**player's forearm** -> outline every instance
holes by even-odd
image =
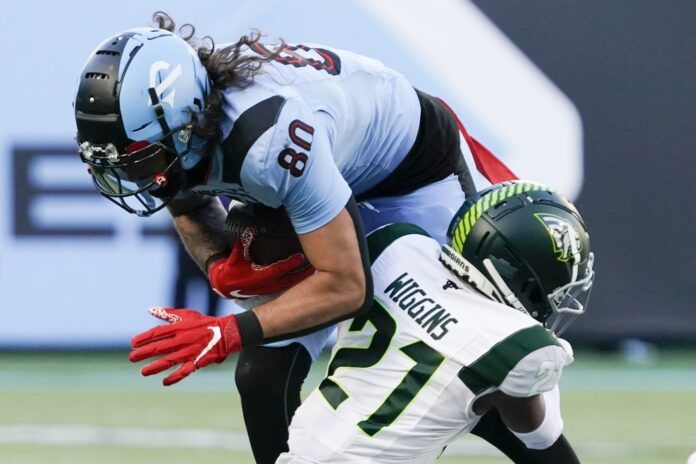
[[[173,216],[174,225],[186,249],[193,259],[203,272],[207,274],[207,265],[213,257],[224,256],[229,253],[228,241],[224,235],[223,230],[226,213],[224,208],[217,198],[207,197],[199,199],[194,205],[178,203],[169,208]]]
[[[314,275],[290,289],[277,299],[254,308],[262,328],[265,339],[278,339],[285,335],[296,334],[350,317],[363,305],[366,297],[366,288],[365,277],[359,273],[350,275],[319,271]]]
[[[348,318],[365,309],[371,305],[373,294],[372,278],[366,240],[355,201],[351,198],[342,212],[328,224],[317,230],[300,237],[305,253],[316,269],[317,273],[293,287],[277,299],[253,309],[259,320],[266,340],[282,339],[308,332]]]

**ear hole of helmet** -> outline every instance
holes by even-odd
[[[535,278],[528,273],[530,272],[524,261],[520,259],[510,246],[506,244],[501,248],[504,256],[500,256],[495,260],[496,266],[502,276],[506,278],[509,283],[510,287],[533,317],[542,322],[549,313],[546,309],[547,303],[544,292]]]
[[[506,257],[516,265],[518,266],[522,264],[522,262],[508,245],[504,245],[504,248],[507,252],[508,256]]]
[[[528,281],[523,282],[522,287],[521,285],[520,291],[522,294],[526,294],[528,290],[531,283],[532,283],[531,279],[526,280]]]
[[[544,296],[542,293],[541,289],[534,278],[530,278],[524,282],[521,288],[521,293],[526,296],[529,301],[535,305],[544,304]]]

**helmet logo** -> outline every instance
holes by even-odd
[[[164,173],[160,173],[155,175],[153,179],[154,183],[160,187],[166,187],[168,183],[168,181],[167,177]]]
[[[113,144],[109,143],[105,145],[94,145],[89,142],[83,142],[79,147],[80,152],[87,160],[92,160],[95,154],[102,154],[110,161],[117,161],[119,157],[119,154],[116,148]]]
[[[150,69],[150,73],[149,86],[155,89],[155,91],[162,101],[168,103],[172,109],[174,108],[175,88],[172,88],[170,92],[164,97],[164,92],[175,83],[175,82],[182,74],[181,64],[177,64],[173,70],[156,85],[156,81],[160,71],[164,71],[172,67],[169,63],[160,60],[153,63]],[[148,102],[152,103],[148,96]]]
[[[551,214],[543,213],[538,213],[534,215],[544,226],[551,239],[553,245],[554,253],[558,254],[557,259],[562,262],[567,262],[573,257],[574,264],[578,264],[580,257],[579,253],[582,249],[582,244],[579,234],[574,226],[566,220],[560,217]]]

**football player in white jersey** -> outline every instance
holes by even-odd
[[[391,224],[377,230],[367,237],[374,281],[374,302],[371,309],[350,321],[342,322],[326,378],[297,410],[290,427],[289,452],[280,456],[277,464],[346,464],[433,463],[452,440],[473,430],[483,414],[493,409],[528,453],[513,448],[509,455],[519,462],[566,464],[580,462],[562,433],[558,383],[562,369],[573,361],[573,351],[566,341],[558,337],[573,319],[585,311],[594,276],[592,254],[586,226],[574,206],[560,195],[539,184],[518,181],[497,184],[466,201],[454,217],[448,230],[449,243],[442,246],[421,228],[410,224]]]
[[[466,132],[444,102],[414,89],[405,77],[376,60],[318,44],[262,45],[257,34],[243,37],[237,43],[217,47],[191,37],[177,37],[172,19],[161,13],[154,15],[159,27],[131,29],[107,39],[92,52],[82,71],[74,103],[79,150],[100,193],[129,212],[145,217],[167,206],[185,247],[221,295],[241,299],[288,289],[280,298],[254,306],[253,310],[221,318],[205,318],[190,311],[166,318],[190,329],[184,341],[173,339],[166,348],[152,344],[173,333],[161,330],[134,339],[134,362],[157,353],[168,356],[142,369],[145,376],[179,365],[164,381],[165,385],[176,383],[197,369],[241,350],[236,376],[254,454],[259,462],[273,462],[279,451],[268,444],[274,441],[284,446],[288,421],[299,403],[299,389],[312,361],[325,345],[334,324],[369,308],[372,297],[372,282],[362,223],[368,231],[391,221],[415,223],[437,237],[463,199],[488,183],[513,178],[514,174]],[[286,209],[305,252],[268,266],[253,265],[238,242],[231,250],[221,231],[226,214],[216,195]],[[269,348],[259,345],[280,340],[282,345]],[[358,211],[355,200],[370,202]]]

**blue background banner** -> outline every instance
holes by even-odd
[[[656,40],[646,56],[641,55],[640,40],[630,49],[609,49],[614,45],[625,45],[608,21],[598,21],[600,36],[588,32],[592,17],[556,33],[558,44],[542,43],[536,15],[567,15],[567,11],[534,1],[523,18],[506,2],[482,2],[483,13],[474,3],[457,0],[401,0],[322,2],[308,1],[210,1],[197,3],[178,1],[167,2],[167,10],[179,23],[192,22],[200,35],[211,35],[218,43],[234,41],[253,26],[266,32],[269,43],[280,37],[290,42],[319,42],[376,57],[408,76],[416,87],[447,100],[471,131],[522,176],[550,184],[576,199],[589,222],[597,253],[598,283],[589,314],[571,331],[571,337],[598,342],[636,335],[647,337],[695,336],[693,275],[688,266],[695,251],[685,243],[683,232],[693,228],[694,214],[677,207],[695,192],[689,177],[694,172],[693,133],[657,144],[652,133],[658,128],[674,132],[688,115],[694,122],[693,104],[677,116],[659,96],[672,81],[665,80],[649,96],[618,63],[647,80],[659,62],[657,47],[676,47],[673,42]],[[148,25],[155,6],[132,0],[120,2],[117,8],[101,3],[50,3],[29,0],[14,3],[1,22],[10,46],[3,45],[3,71],[0,75],[3,109],[0,127],[0,282],[0,347],[125,346],[131,336],[150,324],[145,308],[185,300],[187,305],[200,310],[209,304],[205,282],[199,278],[181,279],[182,263],[166,212],[144,220],[125,213],[96,194],[75,150],[72,102],[79,72],[90,51],[104,38],[127,28]],[[563,90],[581,107],[579,112]]]

